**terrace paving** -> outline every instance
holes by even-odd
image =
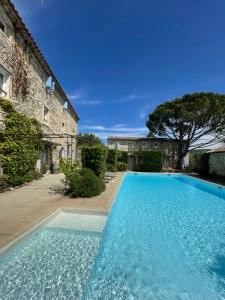
[[[64,175],[62,174],[49,175],[20,188],[0,194],[0,248],[4,246],[16,238],[36,224],[58,209],[64,207],[73,208],[94,209],[101,210],[106,212],[110,210],[114,197],[123,177],[124,172],[119,172],[114,179],[113,179],[107,184],[106,189],[101,195],[91,198],[79,198],[73,199],[59,194],[49,193],[49,187],[59,183]]]

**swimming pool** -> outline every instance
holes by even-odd
[[[8,251],[0,257],[0,299],[94,299],[105,300],[136,299],[134,300],[163,299],[202,300],[225,299],[225,190],[212,184],[183,175],[151,174],[126,174],[116,197],[109,217],[105,227],[106,216],[67,214],[63,213],[58,215],[29,235],[16,246]]]
[[[81,299],[84,285],[89,275],[93,262],[95,256],[98,250],[103,228],[107,219],[105,215],[100,214],[72,213],[62,211],[45,222],[16,245],[4,253],[0,258],[0,299],[8,300],[33,299],[37,300],[46,299]]]
[[[187,176],[175,175],[141,175],[127,174],[120,189],[105,229],[102,241],[88,282],[86,286],[84,299],[179,299],[209,300],[225,298],[225,190],[213,185]]]

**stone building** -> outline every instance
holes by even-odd
[[[177,149],[178,149],[176,140],[171,140],[163,138],[156,138],[134,137],[125,137],[109,136],[107,142],[108,148],[113,149],[119,149],[117,150],[125,151],[129,153],[129,169],[131,169],[134,163],[134,158],[132,154],[137,151],[144,150],[157,150],[162,152],[164,159],[164,168],[175,168],[177,161]]]
[[[216,149],[211,149],[213,150],[208,151],[209,155],[209,174],[212,175],[221,177],[225,177],[225,146],[223,146]]]
[[[1,0],[0,5],[0,96],[12,101],[16,110],[29,116],[35,118],[42,124],[44,135],[45,150],[41,153],[39,161],[37,165],[40,170],[44,166],[50,170],[57,169],[60,155],[65,158],[75,158],[76,145],[77,123],[79,119],[77,114],[59,83],[37,45],[20,17],[13,4],[8,0]],[[3,126],[4,113],[0,110],[0,128],[4,127]]]

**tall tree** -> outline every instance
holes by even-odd
[[[150,132],[160,137],[166,137],[170,139],[177,140],[178,144],[178,156],[177,167],[181,169],[183,158],[185,157],[189,150],[214,145],[220,142],[225,128],[225,95],[210,93],[196,93],[185,95],[181,98],[170,101],[158,106],[153,113],[149,114],[146,124]]]
[[[95,134],[89,133],[79,133],[77,136],[77,145],[78,147],[83,146],[91,146],[95,145],[99,144],[97,145],[102,145],[101,141]]]

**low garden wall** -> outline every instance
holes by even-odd
[[[225,178],[225,152],[219,152],[215,153],[211,153],[209,159],[209,174],[219,176],[224,176]]]

